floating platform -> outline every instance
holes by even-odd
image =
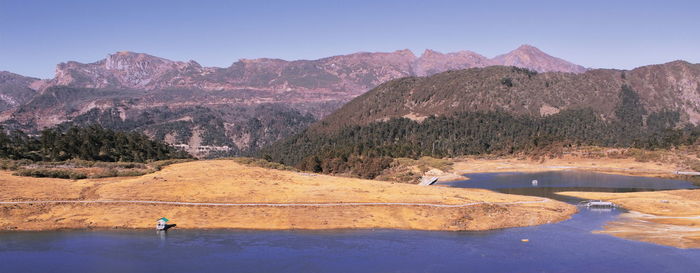
[[[614,208],[618,206],[613,203],[608,201],[596,200],[586,200],[588,201],[583,201],[579,203],[579,205],[584,206],[588,208]]]

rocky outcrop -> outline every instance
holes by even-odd
[[[105,59],[92,63],[84,64],[73,61],[59,64],[56,70],[56,77],[48,82],[48,86],[61,85],[84,88],[103,88],[157,90],[177,88],[188,89],[220,90],[252,89],[280,93],[292,91],[307,93],[328,93],[340,96],[356,96],[386,81],[407,76],[427,76],[446,71],[495,65],[505,65],[522,67],[541,72],[557,71],[578,73],[585,72],[585,68],[548,55],[532,46],[523,46],[509,53],[490,59],[470,51],[462,51],[444,54],[427,49],[420,57],[416,57],[411,51],[406,49],[387,53],[357,53],[312,60],[287,61],[278,59],[242,59],[225,68],[203,67],[194,61],[182,62],[169,60],[141,53],[119,52],[110,55]]]
[[[49,81],[49,85],[60,85],[87,88],[113,88],[154,90],[158,89],[182,87],[187,88],[200,88],[202,76],[210,73],[216,69],[203,67],[194,61],[184,62],[173,61],[141,53],[125,52],[118,52],[107,56],[107,58],[93,63],[85,64],[71,61],[57,65],[55,78]]]
[[[562,59],[551,56],[543,52],[537,48],[530,45],[523,45],[508,53],[494,57],[492,60],[492,65],[517,66],[515,67],[527,68],[539,72],[561,72],[582,73],[588,70],[582,66],[571,63]]]
[[[31,87],[40,80],[35,78],[27,77],[5,71],[0,71],[0,112],[14,108],[30,100],[37,92]]]
[[[469,51],[462,51],[444,54],[433,50],[425,50],[421,57],[416,60],[414,64],[414,74],[418,76],[427,76],[450,70],[456,70],[477,67],[483,67],[493,65],[493,62],[489,59],[479,54]]]

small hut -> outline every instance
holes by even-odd
[[[169,219],[163,217],[157,220],[156,230],[166,230],[168,226],[167,225],[167,221],[168,223]]]

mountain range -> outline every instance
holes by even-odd
[[[149,135],[183,147],[200,157],[212,154],[245,154],[304,129],[314,121],[331,113],[346,102],[385,82],[404,77],[427,76],[446,71],[499,65],[514,66],[542,72],[584,73],[587,69],[547,54],[532,46],[524,45],[508,53],[490,59],[469,50],[445,54],[430,50],[417,57],[409,49],[386,53],[357,53],[312,60],[287,61],[267,58],[235,61],[230,67],[204,67],[194,61],[174,61],[141,53],[118,52],[93,63],[66,62],[57,65],[55,77],[51,79],[37,79],[6,72],[0,72],[0,120],[5,128],[33,131],[48,127],[97,123],[110,128],[141,131]]]
[[[508,154],[530,151],[538,152],[561,145],[585,145],[666,149],[676,145],[694,145],[700,136],[700,65],[681,61],[673,61],[668,63],[641,67],[631,70],[594,69],[578,74],[558,72],[543,73],[516,67],[496,66],[449,71],[425,77],[406,77],[386,82],[345,104],[338,110],[315,123],[302,132],[277,143],[262,151],[266,158],[306,170],[326,173],[351,172],[357,175],[371,178],[396,157],[447,156],[451,157],[475,154]]]
[[[358,53],[311,60],[288,61],[277,59],[242,59],[225,68],[211,67],[204,67],[194,61],[182,62],[169,60],[141,53],[119,52],[110,55],[105,59],[92,63],[65,62],[57,65],[55,78],[45,82],[46,86],[66,86],[86,88],[105,88],[155,90],[178,88],[183,89],[222,90],[251,89],[278,92],[293,91],[311,93],[338,93],[355,94],[364,92],[377,85],[392,79],[408,76],[425,76],[451,70],[498,65],[522,67],[541,72],[564,72],[581,73],[587,70],[583,67],[551,56],[530,45],[523,45],[513,51],[490,59],[470,51],[462,51],[444,54],[431,50],[426,50],[420,57],[416,57],[410,50],[400,50],[389,53]]]
[[[616,118],[615,108],[620,102],[619,94],[623,87],[628,87],[637,94],[646,112],[650,113],[670,111],[679,113],[678,125],[700,124],[700,64],[693,64],[683,61],[676,61],[663,64],[645,66],[630,70],[596,69],[579,74],[563,73],[542,73],[510,67],[496,66],[478,69],[469,69],[446,72],[427,77],[408,77],[387,82],[349,102],[332,114],[323,119],[324,123],[332,124],[334,128],[362,125],[394,118],[407,118],[419,121],[431,116],[448,116],[456,113],[502,111],[512,115],[545,116],[555,114],[567,109],[592,108],[603,120],[611,120]]]

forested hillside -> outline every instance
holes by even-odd
[[[93,161],[122,162],[142,162],[181,158],[190,158],[191,156],[185,152],[174,148],[162,142],[150,140],[146,135],[130,132],[119,132],[103,128],[99,126],[90,126],[88,127],[72,127],[65,130],[51,129],[45,129],[37,136],[29,136],[20,131],[13,131],[8,134],[4,130],[0,131],[0,158],[17,160],[26,159],[34,161],[62,161],[76,159]]]
[[[498,111],[516,115],[547,116],[568,109],[591,109],[604,120],[616,119],[615,109],[620,102],[620,90],[625,86],[636,93],[641,104],[648,113],[674,111],[679,113],[680,123],[700,124],[700,65],[679,61],[665,64],[646,66],[627,71],[603,69],[591,70],[581,74],[563,73],[541,73],[521,68],[497,66],[445,72],[428,77],[409,77],[387,82],[349,102],[340,109],[312,126],[313,130],[330,131],[353,125],[364,125],[393,118],[404,117],[419,121],[433,115],[449,115],[466,112],[491,112]]]
[[[694,115],[698,102],[691,97],[682,97],[683,92],[700,92],[696,90],[683,90],[668,79],[661,81],[659,77],[670,70],[666,66],[680,66],[697,70],[696,65],[673,63],[659,67],[653,75],[645,71],[614,71],[610,70],[590,71],[580,75],[551,73],[540,74],[519,68],[496,67],[449,72],[426,78],[406,78],[387,83],[352,101],[335,113],[317,123],[302,133],[282,141],[263,151],[262,156],[270,160],[296,166],[304,170],[329,173],[351,173],[364,177],[374,177],[390,164],[392,158],[429,156],[438,157],[483,154],[539,153],[555,147],[579,145],[590,145],[616,147],[663,148],[697,143],[700,134]],[[632,84],[641,88],[643,92],[636,90]],[[658,82],[665,82],[665,88]]]
[[[195,156],[226,156],[250,154],[261,147],[288,136],[300,132],[317,119],[310,113],[322,113],[325,106],[337,108],[332,102],[326,103],[291,104],[269,103],[246,104],[238,102],[254,94],[242,91],[234,92],[221,91],[214,94],[208,94],[200,91],[184,90],[151,91],[78,88],[60,86],[49,88],[26,103],[18,107],[12,114],[12,118],[2,122],[3,128],[15,130],[22,130],[28,133],[35,134],[42,128],[60,127],[67,128],[75,126],[82,127],[96,124],[106,128],[121,131],[134,131],[146,134],[153,139],[181,146]]]

